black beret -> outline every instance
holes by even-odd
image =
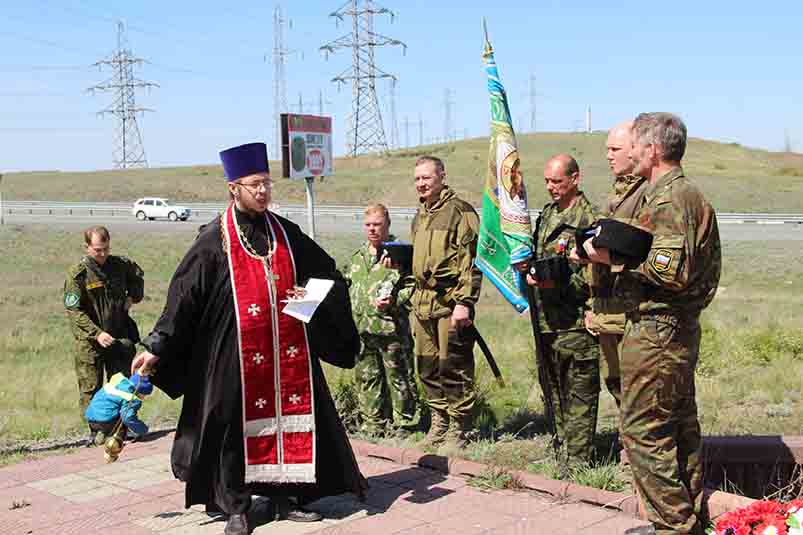
[[[582,245],[586,240],[591,239],[595,248],[605,248],[619,256],[624,257],[627,265],[632,266],[640,264],[646,260],[652,245],[653,235],[641,228],[613,219],[606,218],[597,221],[593,226],[576,230],[577,249],[579,257],[588,258]]]
[[[405,270],[409,270],[412,268],[413,250],[412,244],[396,241],[394,242],[386,241],[381,243],[381,249],[379,252],[380,259],[385,252],[390,258],[392,263],[400,267]]]

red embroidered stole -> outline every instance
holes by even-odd
[[[295,262],[283,227],[268,211],[265,216],[273,248],[270,264],[246,251],[237,230],[233,203],[224,214],[222,224],[225,235],[236,315],[241,373],[246,482],[315,482],[315,427],[310,354],[305,327],[302,322],[279,311],[280,302],[295,283]]]

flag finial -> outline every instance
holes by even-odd
[[[482,23],[485,41],[485,46],[484,55],[490,55],[493,51],[492,47],[490,43],[487,27],[486,20],[484,16],[482,19]]]

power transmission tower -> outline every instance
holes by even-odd
[[[530,104],[530,132],[536,132],[536,100],[537,96],[536,87],[536,77],[533,73],[530,76],[529,98]]]
[[[298,114],[303,114],[306,106],[307,110],[312,107],[316,103],[309,101],[304,101],[302,92],[298,92],[298,101],[293,106],[295,107]],[[318,105],[322,108],[322,102],[323,101],[319,100]]]
[[[423,121],[421,113],[419,111],[419,118],[418,122],[419,132],[419,146],[423,146],[424,144],[423,127]]]
[[[410,122],[407,116],[405,116],[405,119],[403,123],[405,131],[405,147],[409,148],[410,146],[410,133],[409,129],[410,125],[415,123]]]
[[[285,64],[285,58],[295,53],[295,51],[289,50],[285,47],[284,38],[284,29],[285,25],[288,21],[283,18],[281,4],[276,4],[274,11],[274,46],[273,53],[274,75],[274,133],[273,154],[275,159],[281,159],[281,132],[280,115],[289,111],[287,96]]]
[[[354,156],[363,152],[386,151],[388,148],[376,91],[376,79],[388,78],[395,81],[396,77],[381,70],[375,63],[375,48],[386,46],[402,46],[406,52],[406,46],[403,42],[373,32],[373,19],[375,15],[390,15],[392,20],[394,14],[386,8],[380,6],[371,0],[349,0],[329,16],[343,22],[347,17],[351,19],[351,32],[320,47],[327,55],[341,49],[348,49],[352,51],[352,66],[331,80],[340,84],[351,83],[352,91],[352,109],[346,136],[347,154]]]
[[[125,32],[125,24],[121,21],[117,22],[117,48],[111,56],[94,64],[99,68],[110,66],[114,72],[109,79],[88,89],[93,94],[98,91],[115,91],[115,96],[111,105],[97,114],[102,115],[110,114],[116,118],[118,126],[115,135],[115,145],[113,153],[113,162],[116,169],[148,167],[147,160],[136,115],[153,110],[136,106],[135,89],[158,87],[156,83],[143,81],[134,77],[133,69],[135,65],[142,65],[146,60],[134,57],[127,40]]]
[[[318,107],[319,115],[322,116],[324,115],[325,107],[325,105],[331,104],[331,101],[330,101],[324,97],[324,95],[323,90],[319,90]]]
[[[447,88],[444,93],[444,100],[443,104],[444,108],[444,143],[450,143],[453,137],[452,112],[452,107],[453,103],[451,90]]]
[[[394,78],[390,83],[389,93],[391,122],[391,140],[390,144],[391,148],[398,148],[400,144],[398,124],[396,110],[396,96],[395,91],[396,81]]]

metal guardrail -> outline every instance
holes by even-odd
[[[94,203],[80,203],[49,201],[4,201],[2,207],[4,214],[11,215],[71,215],[117,217],[133,217],[131,203],[98,202]],[[718,220],[722,223],[788,224],[803,224],[803,214],[783,213],[718,213]],[[365,207],[352,205],[321,205],[315,207],[316,216],[339,218],[361,219]],[[191,216],[211,217],[215,214],[222,212],[227,203],[180,203],[191,210]],[[292,217],[306,214],[306,205],[277,205],[272,208],[277,213],[286,217]],[[410,219],[415,215],[417,207],[396,207],[389,210],[393,218]],[[531,216],[536,217],[540,210],[531,210]]]

